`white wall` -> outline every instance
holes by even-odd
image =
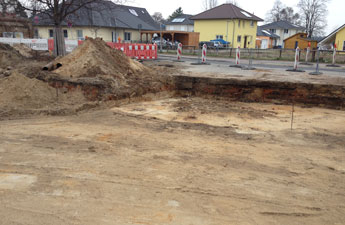
[[[190,32],[194,32],[194,26],[192,25],[167,25],[166,28],[167,31],[179,31]]]
[[[82,30],[83,32],[83,37],[87,37],[86,36],[94,38],[98,37],[103,38],[103,40],[107,42],[111,42],[113,40],[112,36],[113,32],[117,34],[116,40],[119,36],[123,40],[124,40],[125,32],[127,32],[131,33],[131,40],[137,42],[140,40],[140,34],[138,30],[124,29],[120,28],[114,29],[116,28],[106,28],[94,27],[96,28],[88,27],[74,27],[70,28],[66,27],[63,27],[63,30],[67,30],[68,32],[68,38],[66,39],[72,40],[76,40],[78,39],[77,34],[77,30]],[[37,26],[33,28],[38,30],[38,32],[39,38],[49,39],[49,29],[53,29],[53,27],[49,27]],[[147,38],[143,34],[143,39]]]
[[[289,29],[288,33],[284,33],[284,29],[277,29],[275,34],[281,37],[277,39],[277,43],[276,45],[284,47],[284,41],[285,39],[290,37],[296,34],[297,33],[303,32],[303,30]]]

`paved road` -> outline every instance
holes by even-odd
[[[293,62],[287,61],[279,61],[253,60],[253,67],[259,68],[272,69],[292,69],[293,65]],[[340,73],[345,75],[345,68],[344,66],[338,67],[326,67],[326,64],[320,64],[320,71],[323,72],[333,72]],[[208,62],[215,64],[223,65],[227,64],[231,65],[235,64],[235,60],[234,59],[218,58],[208,58]],[[316,68],[316,64],[312,64],[314,65],[299,65],[299,68],[308,72],[313,72]],[[159,54],[158,60],[172,60],[176,59],[176,56],[172,55],[167,55]],[[183,60],[187,62],[196,62],[198,57],[194,56],[185,56],[184,55]],[[242,65],[247,66],[249,61],[249,60],[245,59],[244,60],[240,60],[242,61]]]

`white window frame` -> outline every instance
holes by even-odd
[[[48,32],[49,39],[50,38],[54,38],[54,30],[53,29],[49,29]],[[52,34],[52,35],[51,36],[51,34]]]
[[[240,43],[241,43],[242,39],[242,37],[243,36],[239,35],[237,37],[237,42]]]
[[[65,29],[64,28],[63,33],[64,38],[68,39],[68,31],[69,30]],[[65,37],[65,33],[66,31],[66,35]]]
[[[77,29],[79,30],[76,30],[77,35],[77,39],[80,40],[84,40],[83,31],[82,29]],[[80,33],[78,32],[81,32],[81,36],[79,36]]]
[[[132,39],[132,33],[130,32],[124,32],[124,40],[127,41],[131,41]]]

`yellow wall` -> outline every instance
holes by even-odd
[[[239,25],[239,20],[195,20],[194,28],[195,32],[200,32],[200,41],[208,41],[216,39],[216,35],[223,35],[223,39],[231,43],[231,46],[236,47],[240,46],[242,49],[244,46],[244,41],[246,35],[247,37],[247,42],[250,42],[249,46],[246,46],[250,48],[255,48],[255,44],[257,29],[257,23],[255,20],[253,27],[250,20],[240,20],[240,27]],[[237,41],[239,34],[241,37],[241,42]]]
[[[345,28],[343,28],[343,29],[339,31],[336,35],[336,38],[335,42],[337,46],[337,50],[343,51],[342,50],[344,49],[345,33]]]
[[[64,27],[63,30],[68,30],[68,38],[66,39],[72,40],[76,40],[77,38],[77,30],[83,30],[83,36],[86,37],[86,36],[96,38],[94,37],[99,37],[103,38],[103,40],[107,42],[111,42],[112,40],[112,31],[116,31],[119,36],[120,36],[123,41],[124,39],[124,33],[126,32],[130,32],[131,34],[131,40],[136,42],[140,40],[140,34],[138,30],[125,29],[119,28],[115,29],[107,28],[102,28],[96,27],[98,28],[84,27],[74,27],[70,28]],[[34,27],[38,29],[39,34],[39,38],[48,39],[49,37],[49,29],[54,29],[51,27],[44,27],[38,26],[40,27]],[[143,35],[143,41],[145,41],[146,37],[147,36]]]

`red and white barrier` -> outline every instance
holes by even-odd
[[[177,60],[180,61],[181,60],[182,52],[182,43],[180,43],[178,44],[177,53]]]
[[[120,43],[116,43],[108,42],[107,44],[112,48],[114,48],[120,50],[130,58],[134,58],[140,60],[157,59],[157,45],[155,44],[140,44]]]
[[[204,44],[202,50],[202,63],[206,63],[206,58],[207,50],[207,46],[208,45]]]
[[[107,45],[111,47],[122,51],[123,53],[132,58],[136,58],[140,60],[145,59],[157,59],[158,50],[156,44],[139,44],[121,43],[107,42]],[[5,38],[0,38],[0,43],[5,43],[10,45],[22,43],[35,50],[39,50],[46,51],[46,50],[53,51],[54,49],[54,39],[27,39]],[[71,52],[77,47],[84,42],[80,40],[65,40],[66,51]],[[182,46],[181,51],[182,53]]]
[[[240,65],[240,45],[236,50],[236,65]]]
[[[299,61],[299,55],[300,49],[298,46],[296,49],[295,57],[294,70],[297,70]]]

